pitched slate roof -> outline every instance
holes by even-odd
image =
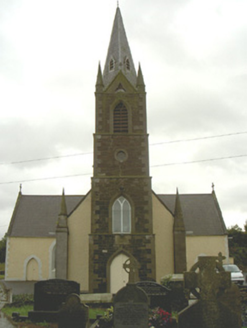
[[[44,195],[46,196],[28,195],[23,195],[20,193],[17,200],[8,231],[10,237],[55,237],[56,224],[61,208],[61,204],[62,196]],[[179,195],[184,222],[186,233],[193,236],[224,235],[227,233],[223,218],[215,194],[183,194]],[[85,197],[81,195],[65,196],[68,216],[72,213]],[[174,215],[176,195],[159,194],[157,196],[170,212]]]
[[[23,195],[19,193],[15,208],[13,213],[8,232],[8,235],[12,237],[54,237],[58,216],[61,210],[61,204],[62,196],[56,196],[48,195],[44,196],[28,195]],[[66,205],[68,215],[74,210],[79,203],[83,200],[84,196],[65,196]]]
[[[215,235],[223,235],[227,234],[225,225],[220,208],[215,195],[214,192],[211,194],[181,194],[179,195],[186,233],[188,235],[202,236]],[[157,195],[161,201],[168,209],[174,215],[176,195],[166,195]]]

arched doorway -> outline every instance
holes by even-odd
[[[126,286],[126,285],[128,281],[128,273],[124,270],[123,265],[125,261],[129,258],[123,253],[119,253],[112,261],[110,267],[110,292],[114,294],[118,292],[122,287]]]

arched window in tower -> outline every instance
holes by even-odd
[[[121,101],[115,108],[113,112],[113,132],[116,133],[128,133],[128,113],[127,109],[123,103]]]
[[[113,233],[130,233],[131,231],[131,208],[130,204],[127,199],[122,196],[121,195],[114,203],[112,209],[112,229]]]

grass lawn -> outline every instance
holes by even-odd
[[[25,305],[21,307],[15,307],[5,306],[1,311],[9,317],[12,317],[12,313],[14,312],[18,312],[22,316],[28,316],[28,312],[33,310],[33,306],[31,305]],[[22,328],[44,328],[42,327],[51,328],[57,328],[57,324],[41,323],[34,324],[29,322],[22,322],[24,323],[19,323],[19,327]],[[105,311],[105,309],[101,308],[89,308],[89,318],[92,319],[96,319],[98,314],[99,315],[103,315]],[[243,328],[247,328],[247,327],[241,327]]]
[[[18,313],[22,316],[28,316],[28,312],[33,310],[33,305],[25,305],[21,307],[15,307],[5,306],[2,310],[3,313],[7,316],[11,318],[13,312],[17,312]],[[44,322],[45,323],[37,323],[35,324],[28,321],[26,322],[22,322],[18,323],[18,328],[58,328],[58,324],[52,324]],[[99,315],[103,315],[105,310],[106,309],[98,308],[89,308],[89,318],[92,319],[96,319],[98,314]]]
[[[14,307],[4,306],[6,307],[2,308],[2,312],[8,316],[11,317],[13,312],[17,312],[20,313],[21,316],[27,316],[29,311],[32,311],[33,310],[33,306],[31,305],[25,305],[21,307]]]
[[[28,312],[33,310],[33,306],[31,305],[25,305],[21,307],[15,307],[5,306],[2,310],[2,312],[6,314],[7,316],[12,317],[12,313],[15,312],[19,313],[22,316],[28,316]],[[105,309],[99,308],[89,308],[89,319],[96,319],[97,317],[97,315],[103,315],[105,311]]]

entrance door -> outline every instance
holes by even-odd
[[[115,294],[116,293],[123,287],[126,286],[126,285],[128,281],[128,273],[124,270],[123,265],[124,263],[128,258],[125,254],[121,253],[114,258],[111,264],[110,271],[110,292]]]

